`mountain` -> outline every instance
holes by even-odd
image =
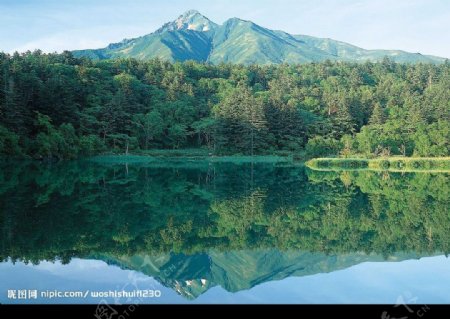
[[[165,254],[157,256],[140,255],[119,257],[105,256],[97,256],[93,258],[102,260],[125,269],[135,270],[154,278],[167,287],[171,288],[181,295],[188,299],[195,299],[211,288],[219,286],[230,292],[236,292],[249,289],[266,282],[281,280],[290,277],[299,277],[323,273],[329,273],[351,267],[366,262],[395,262],[422,258],[417,253],[397,253],[387,259],[381,256],[372,254],[368,255],[361,253],[352,253],[341,255],[327,255],[323,253],[295,251],[284,252],[274,249],[267,250],[219,252],[215,251],[189,256],[181,254]]]
[[[155,58],[171,61],[181,61],[192,60],[217,64],[221,63],[260,64],[303,63],[329,60],[334,61],[380,61],[386,56],[397,62],[406,62],[413,63],[420,62],[443,63],[446,59],[417,53],[410,53],[398,50],[366,50],[350,44],[329,39],[324,39],[303,35],[291,35],[285,32],[266,29],[252,22],[234,18],[228,20],[222,25],[216,24],[195,10],[190,10],[174,21],[167,23],[155,32],[135,39],[126,39],[121,42],[112,44],[102,49],[73,51],[75,57],[86,57],[94,59],[104,59],[124,57],[130,57],[143,60]]]

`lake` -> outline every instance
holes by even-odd
[[[268,161],[259,163],[160,159],[141,162],[87,160],[52,164],[25,161],[0,163],[0,303],[211,303],[291,303],[295,304],[374,303],[450,303],[450,260],[446,257],[450,250],[450,174],[373,172],[367,171],[319,172],[294,164]]]

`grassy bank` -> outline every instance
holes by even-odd
[[[233,163],[237,164],[244,163],[292,163],[293,160],[292,156],[269,155],[259,156],[244,156],[240,155],[226,156],[215,156],[197,153],[198,154],[178,152],[166,152],[150,152],[145,154],[135,155],[108,155],[94,156],[91,160],[99,163],[114,164],[138,164],[166,162],[169,163],[198,163],[202,162],[215,163]]]
[[[310,160],[306,164],[309,168],[317,170],[362,170],[360,169],[397,171],[401,172],[406,171],[410,172],[421,171],[450,172],[450,157],[434,158],[418,158],[396,157],[388,157],[384,158],[371,159],[353,158],[321,158]]]

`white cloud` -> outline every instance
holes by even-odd
[[[22,52],[29,51],[27,50],[33,51],[39,49],[45,52],[61,52],[65,50],[73,50],[85,48],[99,48],[105,46],[105,42],[100,40],[94,39],[74,37],[69,37],[65,34],[56,34],[50,36],[38,39],[28,42],[21,46],[11,50],[11,53],[15,51]]]
[[[140,36],[150,32],[145,29],[127,26],[115,26],[114,28],[106,27],[101,27],[85,29],[78,29],[55,33],[29,41],[10,50],[10,52],[18,51],[19,52],[23,52],[28,50],[32,51],[36,49],[40,49],[44,52],[61,52],[65,50],[76,50],[85,49],[102,48],[111,43],[119,42],[125,38]]]

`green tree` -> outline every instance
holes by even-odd
[[[19,136],[15,133],[10,131],[4,127],[0,125],[0,155],[9,156],[18,156],[22,155],[22,150],[19,144]]]
[[[151,145],[153,147],[159,141],[161,141],[164,131],[164,122],[160,114],[156,109],[146,114],[138,114],[133,117],[133,121],[137,128],[141,149],[149,149]]]
[[[373,109],[372,115],[371,116],[369,122],[370,125],[382,125],[385,123],[386,119],[386,114],[384,109],[381,105],[380,103],[376,103]]]

